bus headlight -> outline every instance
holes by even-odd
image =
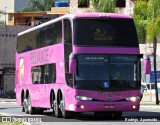
[[[86,101],[91,101],[92,99],[93,98],[82,96],[76,96],[76,99]]]
[[[136,100],[140,100],[140,97],[138,96],[134,97],[125,98],[127,99],[125,100],[130,101],[135,102]]]

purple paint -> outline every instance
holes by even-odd
[[[151,63],[149,59],[145,60],[144,61],[144,73],[146,74],[150,74],[151,72]]]
[[[107,47],[73,47],[73,52],[76,54],[83,54],[87,53],[94,54],[139,54],[139,48],[121,48]]]
[[[70,60],[69,58],[69,73],[73,74],[76,73],[76,59],[71,58]]]

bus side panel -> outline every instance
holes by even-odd
[[[47,50],[47,54],[48,58],[47,62],[40,62],[36,64],[32,65],[33,66],[40,65],[55,64],[56,66],[56,81],[55,83],[51,83],[35,84],[31,85],[31,87],[29,89],[30,93],[32,93],[32,106],[34,107],[38,107],[49,108],[51,107],[50,100],[50,96],[51,90],[54,90],[56,95],[59,88],[60,89],[61,84],[62,86],[62,81],[65,73],[64,72],[64,55],[63,51],[64,45],[62,44],[59,44],[45,48]],[[39,49],[39,51],[41,50],[43,49]],[[31,77],[31,73],[30,76],[28,77]],[[32,51],[35,52],[35,51],[36,50]],[[30,80],[31,82],[33,81],[31,80]],[[31,72],[30,70],[29,72]],[[38,102],[38,106],[37,104]],[[29,73],[28,74],[29,76]]]
[[[19,56],[16,52],[16,70],[15,74],[16,72],[15,77],[15,82],[16,86],[15,84],[16,89],[15,87],[16,95],[16,99],[17,103],[21,105],[21,90],[20,86],[21,88],[20,79],[20,65]]]

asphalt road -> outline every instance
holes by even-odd
[[[110,119],[95,117],[94,118],[93,113],[85,113],[78,115],[80,116],[75,116],[70,119],[57,118],[52,116],[51,110],[48,111],[43,113],[42,115],[33,115],[31,116],[22,112],[21,111],[22,108],[18,105],[15,103],[0,103],[0,114],[7,116],[11,115],[14,117],[23,119],[26,118],[32,120],[34,119],[32,118],[36,118],[41,121],[43,122],[36,123],[30,123],[33,125],[49,125],[54,123],[59,124],[61,123],[59,122],[65,123],[65,125],[70,124],[72,124],[76,122],[76,125],[77,125],[82,122],[85,124],[85,123],[88,125],[93,124],[91,125],[97,124],[107,125],[105,124],[109,123],[109,125],[115,124],[116,125],[116,123],[121,124],[127,124],[127,123],[131,124],[136,122],[142,125],[143,123],[148,122],[151,124],[151,123],[158,124],[159,121],[160,123],[160,106],[141,106],[140,111],[138,112],[124,112],[121,120]],[[158,122],[156,121],[159,120]],[[48,121],[50,122],[47,122]]]

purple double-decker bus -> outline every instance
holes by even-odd
[[[133,19],[127,15],[108,13],[82,13],[80,14],[69,14],[55,19],[25,31],[18,34],[17,41],[16,66],[16,96],[18,104],[22,105],[23,107],[22,111],[31,114],[43,112],[44,110],[53,109],[53,114],[57,117],[62,117],[67,118],[73,115],[73,113],[92,112],[96,115],[113,116],[119,119],[122,115],[122,112],[127,111],[139,111],[141,93],[140,91],[141,83],[141,76],[140,53],[136,30]]]

